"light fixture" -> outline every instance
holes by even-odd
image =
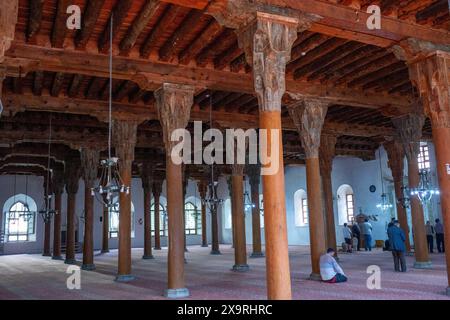
[[[38,211],[45,223],[49,223],[54,215],[58,213],[55,210],[51,208],[52,196],[49,191],[50,182],[51,180],[51,176],[52,172],[50,166],[51,149],[52,133],[52,115],[50,112],[49,121],[49,128],[48,151],[47,174],[45,186],[46,187],[44,199],[44,203],[43,208]]]
[[[379,159],[380,175],[380,179],[382,190],[381,198],[381,202],[376,205],[376,207],[384,212],[389,209],[393,207],[394,206],[390,203],[384,190],[384,186],[382,173],[381,156],[381,149],[380,147],[378,154],[379,152]]]
[[[34,211],[30,211],[28,203],[28,175],[26,175],[25,178],[26,182],[25,183],[25,198],[24,202],[21,202],[23,206],[23,210],[16,210],[12,211],[10,210],[8,214],[8,218],[9,220],[13,220],[13,225],[15,222],[15,220],[21,219],[22,217],[23,221],[28,222],[31,218],[35,216],[36,212]],[[13,203],[16,204],[16,193],[17,175],[15,175],[14,178],[14,192]],[[18,214],[18,217],[16,217],[16,214]]]
[[[256,207],[256,206],[251,200],[249,193],[248,193],[246,181],[244,179],[244,214],[248,212],[249,211],[251,212],[252,209]]]
[[[410,204],[410,192],[408,187],[404,185],[401,188],[402,193],[402,197],[398,199],[397,200],[398,203],[405,209],[409,208]]]
[[[113,27],[113,16],[110,17],[110,34],[109,63],[109,110],[108,133],[108,158],[100,161],[102,171],[98,186],[91,189],[91,194],[97,198],[104,205],[109,208],[113,208],[115,205],[113,201],[119,193],[123,193],[130,194],[130,187],[125,185],[119,173],[118,166],[119,158],[111,156],[112,117],[112,59]]]
[[[414,188],[411,188],[410,193],[411,196],[417,196],[423,205],[424,205],[430,201],[434,195],[439,195],[440,193],[438,189],[432,187],[429,176],[431,172],[427,169],[422,169],[419,171],[420,181],[418,187]]]

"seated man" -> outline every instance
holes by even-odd
[[[342,269],[335,260],[333,256],[335,253],[334,249],[329,248],[326,253],[320,257],[320,270],[322,281],[329,283],[333,283],[346,282],[347,278],[344,273]]]

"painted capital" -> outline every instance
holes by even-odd
[[[260,108],[263,111],[281,111],[281,101],[282,97],[285,92],[285,68],[290,59],[291,49],[293,44],[297,37],[297,33],[298,19],[257,12],[255,20],[238,33],[238,44],[244,50],[246,58],[249,64],[253,65],[254,85]]]
[[[16,24],[18,20],[18,0],[7,0],[1,2],[0,19],[0,63],[3,62],[5,52],[9,49],[14,38]]]
[[[98,149],[90,148],[81,148],[81,164],[82,174],[86,187],[92,188],[94,185],[97,178],[98,173],[99,159],[99,153]]]
[[[398,134],[399,140],[402,145],[408,161],[416,159],[419,153],[420,145],[420,141],[422,136],[422,132],[425,119],[423,114],[416,113],[412,113],[404,116],[392,119],[392,121],[396,129]]]
[[[54,170],[52,176],[52,190],[55,195],[62,195],[64,191],[65,180],[64,177],[64,172],[61,170]]]
[[[78,159],[71,159],[65,162],[65,173],[64,171],[65,182],[66,192],[69,194],[76,194],[78,191],[79,184],[79,180],[81,176],[81,171],[80,160]]]
[[[142,164],[140,171],[141,179],[142,183],[142,187],[146,192],[150,192],[152,191],[153,179],[153,165],[151,162],[147,161]]]
[[[131,168],[134,158],[134,154],[137,137],[137,121],[115,120],[113,128],[113,142],[116,154],[119,159],[119,166],[122,166],[126,168]]]
[[[328,107],[328,103],[324,101],[317,99],[304,98],[289,106],[288,109],[291,116],[300,136],[303,148],[305,150],[306,158],[319,158],[319,150],[321,137],[321,133]]]
[[[171,141],[172,132],[177,129],[185,129],[189,121],[191,108],[193,104],[194,90],[192,86],[167,83],[164,83],[161,88],[154,92],[159,119],[162,127],[164,141],[166,148],[166,154],[170,155],[173,147],[177,142]]]
[[[245,169],[248,177],[249,177],[249,182],[252,190],[255,189],[259,190],[259,188],[261,177],[261,165],[259,164],[249,164],[248,166],[247,164]]]
[[[418,90],[422,99],[424,107],[424,111],[431,120],[433,127],[438,128],[450,128],[450,53],[440,52],[435,53],[423,59],[417,61],[409,65],[410,77],[413,84]]]
[[[333,160],[335,156],[337,137],[336,135],[328,134],[322,134],[320,143],[319,152],[319,163],[321,172],[327,172],[331,173]]]
[[[382,143],[387,153],[388,157],[388,165],[391,170],[394,181],[402,182],[403,180],[404,162],[405,152],[402,144],[395,140],[391,140],[393,141],[389,141]]]

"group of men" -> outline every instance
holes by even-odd
[[[373,227],[369,222],[367,218],[363,223],[357,224],[359,223],[354,223],[350,229],[347,223],[344,223],[343,234],[346,246],[347,252],[351,253],[356,246],[357,251],[360,251],[360,247],[361,237],[362,236],[364,240],[364,246],[366,251],[372,251],[372,233]]]
[[[441,224],[440,219],[436,219],[435,221],[435,225],[433,226],[428,220],[427,222],[425,228],[426,226],[427,241],[429,250],[430,253],[434,253],[434,235],[436,238],[436,246],[439,253],[444,253],[445,251],[444,240],[444,227],[442,223]]]

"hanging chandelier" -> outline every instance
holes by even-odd
[[[112,200],[117,198],[120,193],[125,193],[128,195],[130,192],[130,186],[125,185],[119,173],[118,165],[119,161],[119,157],[112,157],[111,154],[112,120],[112,60],[113,26],[113,16],[110,17],[110,37],[109,60],[109,110],[108,133],[108,158],[100,161],[102,171],[98,186],[91,189],[92,196],[96,196],[97,200],[105,206],[109,208],[116,207]]]
[[[28,203],[28,177],[26,174],[25,179],[26,180],[25,187],[25,201],[20,203],[23,205],[21,210],[14,209],[16,210],[10,210],[8,214],[8,219],[13,221],[12,223],[16,223],[14,221],[20,219],[23,219],[23,221],[27,222],[32,218],[35,216],[36,212],[34,211],[30,211],[30,209]],[[13,203],[16,204],[16,194],[17,175],[15,175],[14,178],[14,192]],[[16,214],[18,215],[16,218]]]
[[[244,179],[244,214],[248,212],[249,211],[251,212],[252,209],[256,207],[256,205],[252,202],[249,194],[247,190],[247,185]]]
[[[379,155],[379,161],[380,175],[380,179],[382,190],[381,199],[380,203],[377,204],[376,207],[384,212],[389,209],[393,207],[393,206],[389,201],[387,195],[384,190],[384,186],[382,173],[381,154],[381,148],[380,148],[378,153]]]
[[[430,201],[434,195],[439,195],[440,193],[438,189],[437,188],[433,188],[430,181],[430,173],[429,169],[422,169],[419,171],[420,181],[418,187],[414,188],[411,188],[410,193],[411,196],[417,196],[423,205],[424,205]]]
[[[212,161],[210,169],[211,175],[209,185],[208,183],[209,192],[208,194],[202,202],[207,206],[211,213],[216,213],[218,206],[223,203],[223,199],[219,199],[217,193],[218,181],[215,180],[214,173],[214,164]],[[210,128],[212,128],[212,96],[210,92],[207,96],[209,99],[209,116]]]
[[[45,193],[44,202],[42,209],[38,211],[45,223],[49,223],[54,215],[58,213],[53,209],[51,208],[52,196],[49,191],[50,181],[50,176],[52,172],[50,166],[51,152],[52,130],[52,115],[50,112],[49,121],[49,128],[48,151],[47,174],[45,187],[46,187]]]
[[[397,202],[405,209],[409,208],[410,206],[410,192],[408,187],[403,185],[401,188],[402,196],[401,198],[397,199]]]

